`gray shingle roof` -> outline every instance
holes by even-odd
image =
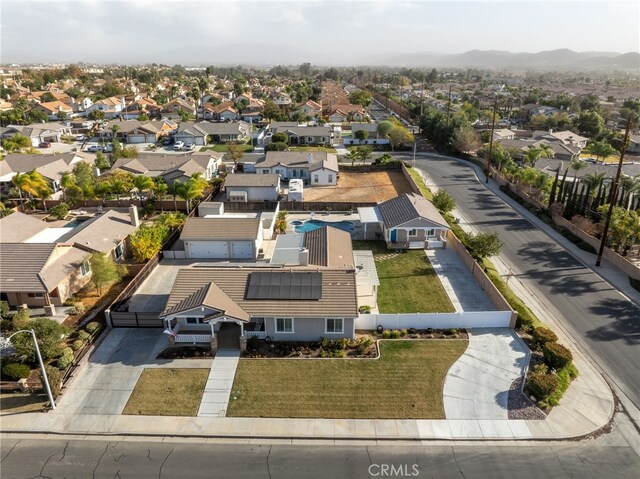
[[[423,218],[437,224],[448,228],[447,222],[433,205],[433,204],[421,196],[414,193],[402,195],[379,204],[378,208],[383,219],[384,224],[386,228],[392,228],[403,224],[415,219]]]
[[[261,226],[261,222],[260,218],[205,218],[193,217],[187,219],[183,228],[180,239],[184,241],[193,240],[255,240],[258,236],[258,231]]]
[[[200,289],[173,306],[165,309],[161,315],[163,317],[189,311],[203,306],[223,313],[228,316],[245,321],[249,321],[249,314],[239,306],[223,291],[215,284],[215,283],[211,282],[206,284]]]
[[[0,220],[0,243],[18,243],[28,239],[48,228],[47,223],[32,216],[20,212],[16,212],[1,219]]]
[[[256,169],[261,168],[270,168],[275,166],[282,165],[291,168],[298,168],[302,167],[306,168],[310,171],[314,171],[321,168],[325,168],[337,172],[338,170],[337,154],[320,151],[270,151],[262,158],[258,159],[255,165]]]
[[[304,247],[308,249],[309,253],[309,264],[326,267],[335,268],[353,268],[353,253],[350,233],[333,227],[326,226],[305,233],[304,238]]]

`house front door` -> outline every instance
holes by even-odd
[[[391,242],[396,242],[397,240],[397,230],[392,230],[390,236]]]

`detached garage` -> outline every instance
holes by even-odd
[[[186,257],[194,259],[255,259],[262,244],[262,227],[260,218],[196,218],[187,219],[180,238],[184,244]]]

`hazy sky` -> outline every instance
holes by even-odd
[[[230,63],[298,63],[304,61],[321,64],[369,63],[397,53],[431,52],[458,53],[474,49],[496,49],[527,52],[564,48],[580,51],[638,51],[640,47],[640,2],[527,1],[428,1],[406,2],[401,0],[373,1],[221,1],[93,0],[1,0],[1,62],[156,62],[189,64]]]

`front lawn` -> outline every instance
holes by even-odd
[[[378,290],[378,306],[380,313],[438,313],[455,312],[455,309],[423,250],[388,250],[384,241],[353,241],[353,250],[372,250],[380,283]]]
[[[442,393],[445,376],[450,367],[466,349],[468,342],[464,340],[389,340],[380,342],[381,354],[380,359],[313,359],[309,360],[283,359],[240,359],[227,412],[227,416],[246,417],[338,418],[403,419],[408,418],[439,419],[445,418]]]
[[[289,146],[288,149],[290,151],[311,151],[311,152],[315,151],[331,153],[336,153],[336,152],[335,148],[330,147],[316,146]]]
[[[170,369],[150,368],[143,371],[124,409],[122,414],[137,415],[185,416],[197,416],[210,369]]]
[[[204,147],[201,148],[200,151],[212,150],[216,152],[221,152],[225,153],[229,151],[227,144],[216,144],[216,145]],[[243,152],[253,152],[254,147],[249,144],[242,144],[237,146],[241,147]]]
[[[21,393],[17,392],[15,393],[0,393],[0,410],[2,415],[33,412],[42,412],[45,405],[48,401],[48,397],[44,394]]]

